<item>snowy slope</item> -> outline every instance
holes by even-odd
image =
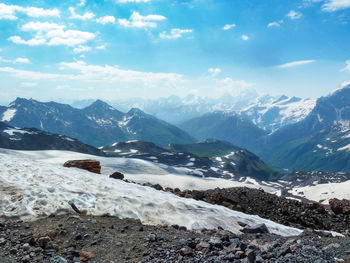
[[[270,131],[274,131],[286,125],[292,124],[300,121],[304,119],[312,110],[315,107],[316,101],[311,99],[304,99],[293,97],[281,96],[280,98],[265,96],[257,99],[256,103],[253,104],[241,110],[239,114],[250,120],[259,127],[265,130]]]
[[[83,159],[95,159],[100,161],[102,168],[101,173],[106,176],[111,174],[116,171],[122,172],[125,176],[125,178],[139,183],[143,183],[148,182],[154,184],[159,184],[165,187],[180,188],[181,190],[190,189],[202,190],[213,189],[217,187],[223,188],[236,187],[263,188],[262,189],[267,192],[275,192],[277,189],[273,187],[258,184],[250,182],[243,182],[233,181],[217,178],[202,178],[187,175],[196,172],[188,167],[175,167],[149,161],[132,158],[120,158],[102,157],[66,151],[53,151],[16,151],[23,156],[49,164],[57,164],[62,165],[66,160]]]
[[[350,181],[344,181],[346,182],[337,183],[319,184],[311,186],[299,187],[295,187],[288,192],[294,195],[307,198],[307,199],[323,203],[324,204],[328,204],[329,199],[336,198],[341,199],[345,199],[350,200],[350,191],[349,193],[350,185]]]
[[[147,224],[162,224],[171,225],[176,224],[192,229],[208,228],[212,229],[220,226],[235,233],[239,233],[239,221],[250,225],[265,223],[271,232],[285,236],[301,234],[301,230],[281,225],[259,217],[234,211],[221,206],[213,205],[204,202],[181,198],[174,195],[150,188],[123,182],[119,180],[110,179],[103,175],[99,175],[76,169],[62,167],[61,163],[52,158],[47,162],[43,162],[46,155],[50,157],[51,153],[43,152],[38,152],[39,160],[34,151],[27,155],[20,152],[0,149],[0,161],[3,168],[0,177],[1,182],[0,189],[0,215],[13,216],[19,216],[25,219],[29,219],[54,213],[69,210],[68,201],[72,201],[81,209],[92,215],[99,215],[108,214],[122,218],[136,218]]]

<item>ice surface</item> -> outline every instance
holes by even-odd
[[[249,215],[220,206],[190,199],[181,198],[169,193],[109,178],[105,175],[99,175],[74,168],[63,168],[61,161],[62,156],[69,157],[69,152],[64,152],[55,159],[53,152],[59,153],[59,151],[22,152],[10,150],[0,149],[0,162],[2,166],[0,192],[0,215],[11,216],[18,216],[24,219],[30,219],[51,214],[56,212],[69,210],[68,201],[73,201],[79,209],[84,210],[89,214],[94,215],[108,214],[122,218],[133,218],[141,220],[144,224],[160,224],[171,225],[176,224],[192,229],[199,229],[204,228],[213,229],[219,226],[238,234],[240,227],[238,222],[254,225],[262,223],[266,224],[270,232],[285,236],[301,234],[302,230],[281,225],[254,215]]]

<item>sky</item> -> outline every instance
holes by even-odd
[[[69,0],[65,1],[21,0],[6,1],[0,0],[0,103],[5,105],[17,97],[32,98],[43,101],[68,101],[84,99],[94,99],[115,100],[134,97],[151,98],[166,97],[172,95],[185,96],[189,94],[211,97],[216,97],[228,94],[235,95],[254,88],[259,94],[284,95],[314,98],[324,96],[350,79],[350,0],[168,0]]]

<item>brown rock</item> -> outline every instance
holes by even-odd
[[[80,253],[80,258],[79,256],[80,261],[85,262],[89,261],[90,259],[94,257],[94,254],[91,252],[86,251],[82,250]]]
[[[193,253],[192,249],[188,247],[184,247],[180,249],[180,254],[183,256],[191,256]]]
[[[90,171],[91,172],[99,174],[101,173],[101,169],[100,162],[96,160],[91,160],[87,159],[89,160],[70,160],[64,163],[64,167],[74,167]]]
[[[341,214],[350,215],[350,200],[344,200],[346,199],[340,200],[336,198],[334,198],[329,200],[329,204],[332,210],[335,214]]]

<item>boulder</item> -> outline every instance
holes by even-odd
[[[124,179],[124,174],[123,174],[119,172],[115,172],[108,177],[110,178],[122,180]]]
[[[265,224],[257,224],[259,225],[251,226],[247,226],[242,229],[241,232],[246,233],[269,233],[269,231]]]
[[[346,199],[340,200],[336,198],[334,198],[329,200],[329,204],[331,209],[335,214],[339,214],[350,215],[350,200],[344,200]]]
[[[101,169],[100,162],[96,160],[92,160],[89,159],[85,160],[70,160],[64,163],[64,167],[73,167],[82,169],[87,170],[91,172],[99,174],[101,173]]]

